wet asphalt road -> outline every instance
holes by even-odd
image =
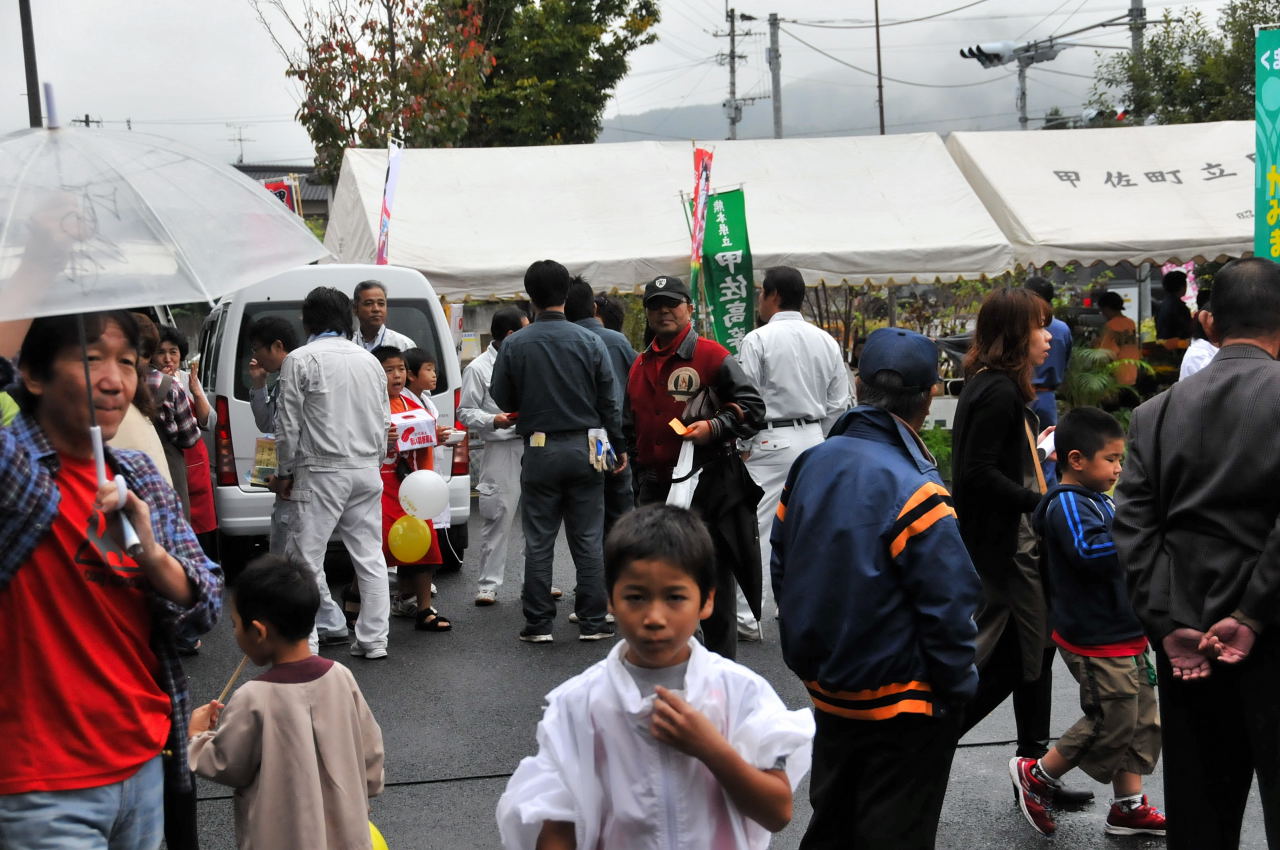
[[[511,560],[497,606],[477,608],[472,605],[478,546],[472,545],[461,572],[439,575],[437,607],[455,623],[450,633],[416,633],[410,620],[393,619],[388,660],[372,662],[351,658],[343,647],[327,648],[325,654],[351,667],[384,732],[387,790],[372,802],[373,817],[393,850],[433,850],[437,848],[499,848],[493,812],[508,776],[523,756],[533,753],[544,693],[605,655],[613,642],[578,642],[576,627],[563,619],[571,612],[572,564],[562,537],[556,553],[555,581],[567,591],[555,627],[555,644],[531,646],[515,639],[523,623],[518,600],[521,564]],[[957,751],[939,831],[938,847],[947,850],[980,850],[984,848],[1142,848],[1163,846],[1163,840],[1108,837],[1102,832],[1110,791],[1077,772],[1068,776],[1069,784],[1094,789],[1098,799],[1084,811],[1060,815],[1058,835],[1049,840],[1034,833],[1014,807],[1007,771],[1015,731],[1008,703],[968,734]],[[204,649],[187,664],[196,703],[214,698],[240,659],[227,616],[204,640]],[[790,708],[809,705],[803,688],[782,662],[774,621],[765,624],[765,642],[741,645],[739,660],[769,679]],[[203,850],[234,849],[229,789],[201,781],[199,811]],[[1078,712],[1074,683],[1060,661],[1055,671],[1054,733],[1064,731]],[[809,815],[807,780],[797,791],[793,823],[775,837],[772,848],[797,848]],[[1242,848],[1265,848],[1266,844],[1256,789],[1247,813]],[[1152,804],[1162,805],[1160,768],[1147,785]],[[479,520],[472,519],[471,540],[479,540]]]

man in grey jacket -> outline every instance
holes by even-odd
[[[1280,362],[1280,265],[1255,257],[1227,265],[1215,278],[1207,331],[1223,347],[1207,367],[1136,409],[1131,422],[1126,466],[1119,483],[1113,536],[1128,573],[1134,607],[1156,649],[1164,743],[1164,781],[1171,850],[1211,850],[1238,847],[1241,822],[1254,772],[1258,775],[1269,846],[1280,846],[1280,640],[1276,636],[1280,596]]]
[[[277,451],[280,477],[285,482],[279,495],[292,501],[296,519],[285,553],[304,562],[316,577],[322,603],[316,619],[319,635],[335,643],[347,637],[344,613],[330,595],[324,572],[324,556],[330,537],[336,528],[354,566],[362,603],[350,654],[372,660],[387,657],[390,604],[387,568],[382,551],[382,483],[379,469],[392,435],[385,373],[377,359],[351,340],[351,305],[346,295],[332,288],[318,287],[309,293],[302,307],[303,324],[310,341],[285,357],[279,379]],[[312,634],[312,646],[315,650],[319,636]]]

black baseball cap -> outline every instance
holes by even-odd
[[[888,327],[879,329],[870,334],[864,346],[859,362],[859,372],[869,380],[882,371],[892,371],[901,376],[904,390],[924,390],[930,388],[939,381],[938,370],[938,349],[934,342],[921,334],[905,329]]]
[[[647,307],[652,300],[662,299],[686,302],[692,302],[690,292],[686,284],[679,277],[665,275],[656,277],[645,286],[643,302]]]

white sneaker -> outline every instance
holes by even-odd
[[[563,595],[563,590],[553,585],[550,590],[550,594],[553,599],[560,599]]]
[[[737,636],[739,641],[746,642],[759,642],[763,641],[763,631],[762,624],[757,621],[747,624],[739,622],[737,626]]]
[[[475,602],[475,606],[490,606],[496,604],[496,591],[489,589],[481,589],[476,593]]]
[[[378,660],[388,658],[388,653],[385,646],[377,646],[369,647],[357,640],[351,643],[349,650],[350,654],[355,657],[361,657],[367,660]]]
[[[579,620],[578,616],[576,612],[568,614],[568,622],[576,624],[580,621]],[[614,615],[610,613],[606,613],[605,618],[606,623],[611,624],[615,624],[615,619]]]

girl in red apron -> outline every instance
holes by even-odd
[[[415,594],[419,603],[415,617],[415,629],[422,631],[449,631],[452,627],[451,622],[432,607],[432,581],[436,567],[442,562],[438,538],[431,520],[427,521],[432,530],[430,549],[420,559],[407,563],[395,557],[388,546],[388,533],[395,522],[406,514],[399,501],[400,481],[414,470],[434,468],[434,444],[445,435],[436,424],[436,413],[406,388],[407,370],[403,353],[390,346],[375,349],[372,353],[382,364],[387,376],[389,405],[392,414],[422,409],[428,415],[434,435],[431,446],[401,453],[397,448],[395,434],[389,436],[389,453],[380,470],[383,481],[382,514],[383,550],[388,566],[398,567],[401,598]]]

